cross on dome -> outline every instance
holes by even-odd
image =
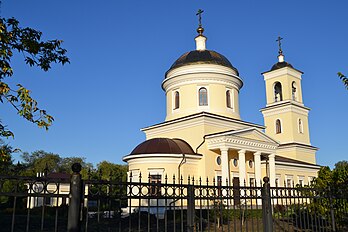
[[[278,50],[279,48],[278,52],[279,56],[278,54],[278,62],[284,62],[284,57],[283,52],[281,46],[281,41],[283,38],[282,39],[279,35],[276,41],[278,42]]]

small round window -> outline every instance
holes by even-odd
[[[237,159],[233,159],[233,164],[236,168],[238,164],[238,160]]]
[[[221,157],[219,155],[216,160],[217,164],[220,165],[221,165]]]
[[[251,169],[253,166],[253,161],[251,160],[249,160],[248,164]]]

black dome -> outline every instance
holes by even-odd
[[[286,62],[279,62],[275,64],[272,66],[272,67],[270,71],[276,70],[284,67],[288,67],[293,68],[293,67],[290,63]]]
[[[153,138],[145,141],[138,145],[130,154],[130,155],[139,154],[196,154],[193,150],[191,146],[185,141],[181,139],[158,138]]]
[[[239,74],[238,70],[234,67],[226,57],[214,51],[208,50],[199,51],[201,50],[195,50],[193,51],[187,52],[177,59],[173,64],[168,71],[172,69],[188,65],[195,64],[215,64],[220,65],[231,68],[235,71],[238,76]]]

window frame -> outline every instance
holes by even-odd
[[[303,120],[300,118],[298,118],[298,132],[301,134],[305,133],[303,131]]]
[[[208,88],[205,86],[202,86],[198,87],[198,105],[201,107],[205,107],[209,106],[209,105]],[[204,90],[205,90],[205,91],[205,95],[203,95],[204,93],[200,92],[202,91]],[[205,100],[204,98],[205,96]]]
[[[282,85],[280,81],[276,81],[276,83],[275,81],[273,86],[274,96],[274,102],[278,102],[283,101],[282,89]],[[279,83],[280,88],[278,89],[281,91],[277,92],[276,90],[276,87]],[[279,93],[280,98],[279,96],[280,99],[278,99],[277,94]]]
[[[280,119],[278,117],[275,122],[275,134],[282,134],[283,130],[282,129],[282,123]],[[278,124],[279,121],[279,126]]]
[[[178,110],[180,107],[180,92],[178,90],[174,90],[173,93],[173,110]]]

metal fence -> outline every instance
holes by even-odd
[[[306,187],[269,187],[268,178],[264,178],[264,184],[256,183],[252,186],[241,186],[235,181],[233,186],[214,180],[189,178],[185,180],[172,178],[139,177],[135,183],[130,175],[128,182],[113,180],[82,180],[77,168],[69,180],[56,178],[40,177],[0,176],[0,231],[348,231],[348,206],[347,193],[343,193],[336,190],[323,190]]]

